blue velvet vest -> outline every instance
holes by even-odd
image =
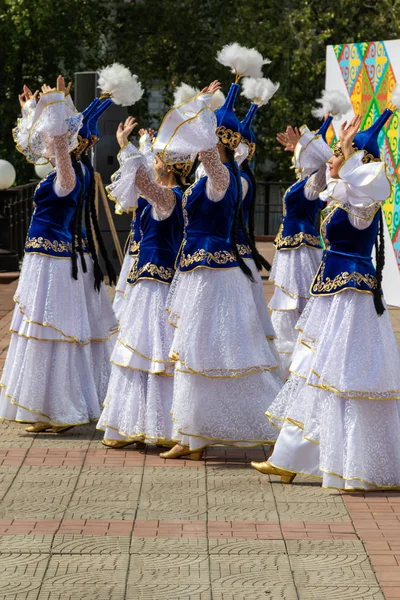
[[[74,215],[81,191],[81,185],[78,179],[72,192],[66,196],[60,197],[54,192],[53,184],[56,177],[55,169],[44,179],[38,185],[35,191],[33,199],[36,205],[31,220],[25,245],[25,252],[45,254],[57,258],[67,258],[72,256],[73,222]],[[90,178],[89,172],[85,168],[84,183],[86,192],[89,188]],[[87,235],[82,227],[83,241]],[[84,241],[84,250],[88,252],[87,245]]]
[[[378,232],[380,216],[378,209],[369,227],[363,230],[357,229],[350,223],[347,212],[342,206],[338,205],[328,207],[331,209],[321,225],[321,232],[325,246],[321,263],[311,286],[310,293],[315,296],[338,294],[346,289],[353,289],[360,292],[372,293],[377,284],[375,267],[372,262],[371,255]]]
[[[140,225],[142,212],[148,204],[147,200],[140,196],[138,199],[138,205],[136,209],[135,213],[130,225],[131,230],[127,241],[128,247],[128,252],[130,256],[137,256],[139,253],[141,237],[141,229]]]
[[[251,207],[253,191],[253,184],[251,178],[244,172],[240,172],[241,177],[247,181],[249,187],[246,195],[242,203],[243,214],[244,220],[244,224],[248,227],[249,221],[250,207]],[[247,259],[251,259],[252,257],[251,249],[249,247],[246,240],[245,235],[241,227],[238,227],[237,239],[238,247],[240,253],[243,258]]]
[[[318,213],[326,204],[319,200],[312,201],[307,199],[304,193],[304,189],[307,179],[297,181],[287,190],[283,198],[283,207],[282,224],[274,243],[277,250],[289,250],[296,249],[304,245],[314,248],[321,248],[320,238],[315,224]]]
[[[232,252],[232,243],[230,238],[238,192],[237,183],[233,170],[229,164],[225,163],[230,172],[230,184],[224,197],[219,203],[208,199],[206,192],[207,177],[203,177],[190,187],[183,196],[182,205],[185,228],[184,237],[179,255],[177,259],[177,265],[181,272],[188,272],[198,268],[209,268],[214,269],[235,268],[239,266]]]
[[[163,283],[170,284],[175,272],[175,261],[182,242],[183,232],[182,199],[182,190],[178,187],[173,188],[176,198],[176,203],[173,212],[167,219],[160,221],[153,218],[150,204],[145,206],[141,215],[140,223],[141,237],[138,261],[127,277],[127,281],[131,286],[141,279],[152,279]]]

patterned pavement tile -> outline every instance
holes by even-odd
[[[0,563],[1,561],[1,555],[6,553],[15,554],[49,554],[51,549],[53,539],[53,535],[16,535],[14,536],[0,536]]]
[[[18,472],[18,467],[4,466],[0,466],[0,500],[5,496],[14,480]]]
[[[74,487],[79,475],[79,469],[72,467],[22,467],[19,471],[13,484],[0,503],[0,517],[46,518],[51,519],[61,518],[65,511],[72,496]]]
[[[286,548],[284,540],[252,540],[232,539],[209,539],[209,551],[210,555],[225,555],[254,556],[277,554],[286,554]]]
[[[52,549],[52,554],[71,555],[79,554],[80,555],[106,555],[125,554],[129,553],[130,540],[130,536],[116,537],[94,535],[90,536],[86,535],[59,535],[55,536]]]
[[[223,590],[213,588],[213,600],[284,600],[298,600],[296,589],[293,584],[271,584],[266,581],[263,589],[256,589],[247,585],[241,589],[239,588]]]
[[[211,595],[211,584],[196,584],[176,582],[168,582],[164,581],[154,582],[146,584],[139,583],[132,586],[128,584],[125,599],[128,600],[199,600],[212,600],[216,597]]]
[[[128,554],[116,554],[111,556],[105,555],[60,555],[51,557],[47,569],[38,600],[74,600],[78,598],[86,598],[92,600],[102,600],[107,598],[111,600],[123,600],[129,561]]]
[[[138,492],[130,494],[130,499],[123,501],[115,501],[110,493],[107,500],[98,501],[94,493],[92,497],[81,496],[76,493],[66,509],[64,515],[66,519],[118,519],[131,520],[135,517]]]
[[[45,554],[13,553],[5,553],[0,555],[0,599],[9,600],[18,600],[22,599],[31,600],[36,600],[39,589],[49,561],[49,556]]]
[[[230,598],[234,599],[239,598],[287,598],[288,600],[297,599],[288,557],[283,554],[260,556],[210,555],[211,575],[213,598]]]
[[[198,553],[193,552],[181,553],[173,552],[167,553],[155,553],[147,554],[142,552],[131,556],[130,566],[127,587],[127,598],[157,599],[155,598],[182,599],[195,598],[211,600],[208,555],[202,552]]]
[[[312,502],[307,503],[301,502],[281,502],[279,496],[277,499],[277,508],[279,515],[281,521],[331,521],[346,522],[351,521],[344,503],[338,504],[330,502]]]
[[[177,467],[174,469],[161,469],[158,467],[146,467],[143,474],[143,490],[151,488],[152,486],[156,487],[158,485],[166,485],[176,489],[177,485],[183,487],[187,486],[196,488],[201,486],[201,489],[205,489],[206,473],[204,466],[197,466],[197,462],[196,465],[187,470],[185,467]]]
[[[365,554],[364,544],[360,541],[346,540],[329,541],[317,540],[319,541],[309,540],[287,540],[286,543],[287,550],[290,556],[298,554],[300,555],[327,554],[331,555],[336,554],[352,555]]]
[[[310,479],[307,486],[304,481],[302,484],[290,485],[283,484],[277,481],[273,483],[273,491],[277,501],[291,503],[318,503],[320,502],[324,504],[331,503],[343,505],[343,500],[341,494],[337,491],[322,488],[319,483],[314,483],[310,484]]]
[[[185,496],[181,496],[179,487],[173,491],[173,487],[167,486],[168,493],[166,493],[165,486],[161,482],[159,491],[155,488],[153,492],[147,492],[142,490],[140,497],[137,515],[138,520],[146,519],[171,520],[178,519],[205,520],[207,516],[206,496],[205,491],[190,487]]]
[[[301,587],[297,586],[299,600],[381,600],[385,600],[383,595],[378,586],[364,586],[350,585],[346,586],[338,585],[333,586],[319,585],[320,586],[308,587]]]
[[[182,538],[172,539],[155,537],[157,538],[145,538],[133,537],[132,539],[130,551],[131,554],[170,554],[194,554],[198,555],[203,554],[208,554],[208,544],[206,539],[198,539]]]
[[[235,521],[235,520],[246,521],[278,521],[278,515],[275,503],[271,502],[253,502],[250,500],[235,504],[231,503],[222,504],[218,501],[218,497],[215,497],[209,501],[208,510],[208,516],[210,520]]]
[[[341,554],[331,555],[317,554],[319,555],[299,555],[289,556],[295,582],[301,587],[316,587],[323,580],[325,585],[337,585],[340,580],[340,585],[368,585],[377,586],[376,578],[366,554],[352,555]]]

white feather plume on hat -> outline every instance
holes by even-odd
[[[238,79],[244,76],[257,78],[262,77],[262,68],[264,64],[268,64],[272,61],[268,59],[264,59],[262,55],[254,48],[247,48],[235,42],[224,46],[218,53],[216,58],[218,62],[225,66],[230,67],[233,73],[235,73]]]
[[[312,110],[312,116],[323,119],[326,114],[330,114],[337,120],[338,120],[351,109],[351,104],[346,96],[341,92],[337,90],[324,90],[321,97],[315,101],[321,105],[321,106]]]
[[[182,83],[174,89],[174,106],[178,106],[187,101],[197,96],[200,92],[200,90],[185,83]]]
[[[266,105],[280,87],[280,83],[274,83],[268,78],[259,78],[245,77],[242,83],[243,90],[240,94],[260,106]]]
[[[107,94],[111,96],[115,104],[125,106],[129,106],[140,100],[143,95],[144,91],[136,75],[132,74],[128,68],[119,63],[115,63],[102,69],[98,73],[99,77],[98,86],[103,94]]]
[[[214,111],[215,111],[222,106],[225,102],[225,97],[224,93],[220,90],[217,90],[212,96],[210,108]]]
[[[390,101],[399,111],[400,109],[400,85],[398,82],[397,84],[393,91],[391,96]]]

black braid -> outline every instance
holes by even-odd
[[[255,210],[256,188],[257,184],[256,183],[256,179],[247,159],[245,159],[241,165],[241,169],[249,178],[251,180],[253,192],[252,201],[250,206],[249,217],[249,221],[248,228],[250,237],[255,245]]]
[[[108,254],[101,233],[98,221],[95,204],[95,174],[88,154],[81,159],[90,172],[91,183],[87,200],[88,207],[85,209],[90,212],[91,221],[102,256],[105,263],[107,273],[110,285],[115,285],[117,280],[116,273],[112,264],[108,257]],[[93,251],[91,248],[91,253],[93,258],[93,252],[96,256],[96,261],[94,260],[95,285],[96,289],[100,290],[100,285],[103,280],[103,274],[97,259],[97,254],[93,243]],[[89,236],[91,235],[93,241],[93,232],[91,227],[88,227],[88,241],[90,245]],[[86,223],[89,221],[85,211],[85,217]]]
[[[85,183],[81,168],[79,163],[77,169],[79,173],[79,178],[81,186],[81,191],[79,201],[77,206],[76,225],[76,232],[73,233],[77,240],[76,244],[76,248],[80,256],[82,269],[85,274],[87,271],[87,267],[84,255],[82,235],[82,222],[83,210],[85,202]]]
[[[93,236],[93,232],[90,214],[90,199],[94,193],[95,186],[95,182],[94,178],[91,172],[90,179],[90,184],[88,192],[88,196],[85,205],[85,225],[88,241],[89,250],[93,261],[94,269],[94,279],[95,281],[94,286],[97,291],[100,291],[101,285],[104,279],[103,273],[99,264],[95,245]],[[86,157],[84,161],[86,165]]]
[[[248,226],[244,223],[243,206],[242,208],[240,218],[241,225],[244,233],[247,245],[250,247],[252,255],[258,271],[262,271],[263,266],[267,271],[271,271],[271,265],[259,252],[256,246],[254,229],[255,215],[256,187],[256,180],[247,159],[241,165],[243,172],[247,174],[251,181],[252,187],[252,196],[249,214],[249,222]]]
[[[75,155],[76,154],[71,154],[71,160],[75,173],[77,179],[80,183],[80,192],[76,208],[74,213],[72,225],[72,253],[71,257],[72,265],[72,276],[76,281],[78,278],[77,250],[81,256],[82,268],[86,272],[86,264],[83,256],[82,241],[82,212],[85,199],[85,193],[83,176],[81,167]]]
[[[254,280],[251,270],[240,254],[237,243],[237,232],[240,220],[240,216],[242,209],[242,190],[240,174],[237,164],[234,158],[234,152],[226,147],[226,151],[228,158],[228,160],[233,170],[237,183],[238,191],[235,206],[235,210],[233,222],[231,230],[232,250],[234,256],[244,274],[253,282]]]
[[[382,209],[380,209],[380,219],[379,232],[375,243],[376,257],[376,272],[377,286],[373,293],[374,299],[374,303],[377,314],[381,316],[386,310],[383,303],[382,294],[382,284],[383,270],[385,262],[384,237],[384,223],[383,218]]]

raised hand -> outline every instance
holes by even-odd
[[[65,78],[61,75],[59,75],[57,79],[56,86],[56,88],[58,92],[62,92],[67,96],[70,92],[71,87],[73,82],[69,82],[68,86],[66,88],[65,82]]]
[[[43,84],[41,88],[42,92],[42,94],[45,94],[49,92],[55,91],[56,88],[52,88],[48,85],[47,84]]]
[[[221,89],[221,83],[217,80],[215,80],[212,82],[207,86],[201,90],[201,93],[209,94],[213,94],[217,91]]]
[[[286,133],[278,133],[276,137],[276,140],[283,146],[285,151],[290,152],[294,152],[294,148],[290,145],[288,137]]]
[[[301,135],[297,127],[293,128],[291,126],[287,126],[286,130],[286,134],[288,138],[289,142],[290,145],[293,146],[293,152],[295,148],[301,136]]]
[[[33,94],[31,91],[28,86],[24,85],[22,94],[19,94],[18,98],[21,107],[22,109],[26,102],[32,99],[36,100],[40,90],[36,90]]]
[[[139,129],[139,136],[141,137],[146,134],[148,134],[151,140],[154,136],[154,132],[155,133],[154,129],[149,128],[149,129],[148,129],[143,128]]]
[[[294,152],[297,144],[301,136],[300,132],[299,132],[298,128],[294,128],[294,129],[290,126],[288,126],[285,133],[278,133],[276,137],[277,141],[283,146],[285,151],[290,152]]]
[[[128,143],[128,139],[135,127],[139,125],[135,118],[129,116],[124,123],[121,122],[118,127],[116,135],[120,148],[124,148]]]
[[[340,128],[339,139],[342,149],[345,154],[345,149],[351,149],[354,138],[358,132],[361,124],[361,120],[362,120],[360,115],[355,115],[348,125],[346,120],[342,124]]]

